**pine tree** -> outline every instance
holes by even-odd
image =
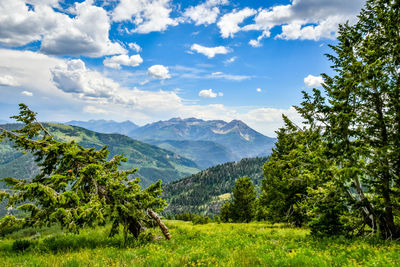
[[[364,223],[387,238],[396,237],[400,235],[398,227],[395,223],[395,216],[399,216],[400,208],[399,202],[400,197],[400,67],[400,0],[368,0],[359,17],[359,21],[353,26],[346,24],[339,27],[338,45],[331,46],[336,55],[328,55],[336,75],[332,77],[324,75],[324,89],[322,93],[315,89],[312,96],[305,93],[305,100],[298,110],[309,123],[324,125],[324,138],[331,157],[335,159],[338,172],[334,178],[341,186],[342,192],[346,192],[348,202],[354,210],[359,210],[364,219]]]
[[[137,238],[149,219],[147,212],[149,208],[160,212],[166,204],[160,197],[161,191],[161,180],[143,190],[139,187],[139,179],[128,180],[129,176],[135,173],[136,169],[122,171],[118,170],[120,163],[126,160],[122,155],[117,155],[107,161],[109,152],[106,146],[97,151],[93,148],[87,149],[73,142],[60,142],[54,139],[46,128],[36,120],[36,113],[32,112],[26,105],[20,103],[20,115],[11,117],[23,123],[25,127],[11,132],[1,128],[0,140],[12,141],[16,149],[32,153],[41,171],[34,179],[16,179],[11,177],[3,179],[11,188],[0,192],[0,200],[7,199],[7,207],[15,207],[26,212],[27,216],[19,219],[11,215],[3,218],[0,222],[0,231],[7,229],[11,222],[26,227],[32,226],[37,227],[58,223],[66,230],[72,232],[78,232],[80,228],[106,224],[109,220],[112,224],[111,235],[118,233],[119,225],[123,225],[125,242],[129,232]]]
[[[233,190],[233,201],[225,203],[221,209],[221,218],[223,221],[244,222],[248,222],[252,221],[255,217],[256,213],[256,200],[257,198],[255,189],[253,183],[249,177],[243,177],[236,180],[235,186]]]

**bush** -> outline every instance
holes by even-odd
[[[177,220],[188,221],[192,221],[192,214],[187,212],[186,213],[178,214],[175,215],[175,219]]]
[[[12,250],[16,252],[20,252],[24,251],[30,247],[31,243],[29,240],[17,240],[13,242],[12,246]]]
[[[194,214],[192,218],[193,225],[194,224],[207,224],[212,220],[207,216],[203,216]]]

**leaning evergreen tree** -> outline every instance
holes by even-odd
[[[399,225],[395,223],[400,217],[400,0],[368,0],[359,17],[359,21],[353,26],[346,24],[339,27],[338,45],[331,46],[336,55],[327,55],[333,64],[332,68],[337,73],[332,77],[324,75],[324,92],[314,89],[313,95],[304,94],[305,99],[298,111],[309,121],[324,126],[324,140],[331,157],[336,160],[337,173],[334,180],[340,185],[341,191],[346,193],[347,200],[352,210],[357,210],[363,218],[362,228],[366,225],[386,238],[400,237]]]
[[[136,238],[149,221],[147,211],[161,211],[166,204],[160,197],[162,189],[160,180],[142,191],[137,178],[129,181],[128,177],[135,173],[136,169],[126,170],[118,170],[120,163],[126,160],[122,155],[117,155],[107,161],[109,151],[106,146],[99,150],[92,148],[85,148],[73,141],[69,142],[60,142],[54,139],[47,129],[36,118],[36,113],[32,112],[26,105],[20,103],[20,115],[11,117],[24,124],[21,129],[10,131],[0,128],[0,141],[12,141],[16,149],[32,153],[40,169],[40,173],[32,179],[18,179],[10,177],[2,180],[10,187],[0,192],[0,200],[7,199],[7,207],[14,207],[28,214],[22,218],[17,218],[12,215],[5,216],[0,222],[0,232],[12,225],[18,224],[22,227],[38,227],[58,223],[69,232],[77,232],[84,227],[92,227],[110,222],[112,223],[111,235],[117,234],[121,225],[123,229],[125,243],[129,232]]]
[[[300,226],[307,222],[309,217],[305,208],[305,202],[310,200],[309,191],[320,187],[329,180],[332,174],[330,167],[332,163],[325,155],[326,150],[322,141],[321,131],[321,127],[312,124],[308,127],[299,127],[283,115],[285,126],[276,131],[278,139],[268,160],[263,167],[264,179],[262,180],[261,193],[259,204],[260,213],[264,216],[266,220],[273,222],[285,222]]]

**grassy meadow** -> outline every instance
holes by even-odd
[[[314,239],[308,236],[308,230],[288,228],[278,225],[272,225],[265,223],[235,224],[220,224],[212,223],[204,225],[194,225],[190,222],[174,221],[165,221],[173,236],[171,240],[167,241],[160,237],[161,233],[158,229],[152,229],[155,240],[148,242],[145,237],[138,241],[132,241],[130,247],[121,247],[122,241],[122,236],[107,238],[109,227],[103,227],[82,231],[79,235],[69,234],[64,234],[56,227],[41,229],[27,229],[16,232],[0,240],[0,266],[262,266],[400,266],[400,241],[383,241],[373,238],[348,239],[344,238],[326,239]],[[13,249],[14,240],[23,238],[32,242],[26,250],[18,252]]]

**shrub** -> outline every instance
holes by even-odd
[[[203,216],[195,214],[194,214],[192,218],[193,225],[194,224],[207,224],[212,220],[207,216]]]
[[[16,252],[20,252],[24,251],[30,247],[31,243],[29,240],[17,240],[13,242],[12,246],[12,250]]]

